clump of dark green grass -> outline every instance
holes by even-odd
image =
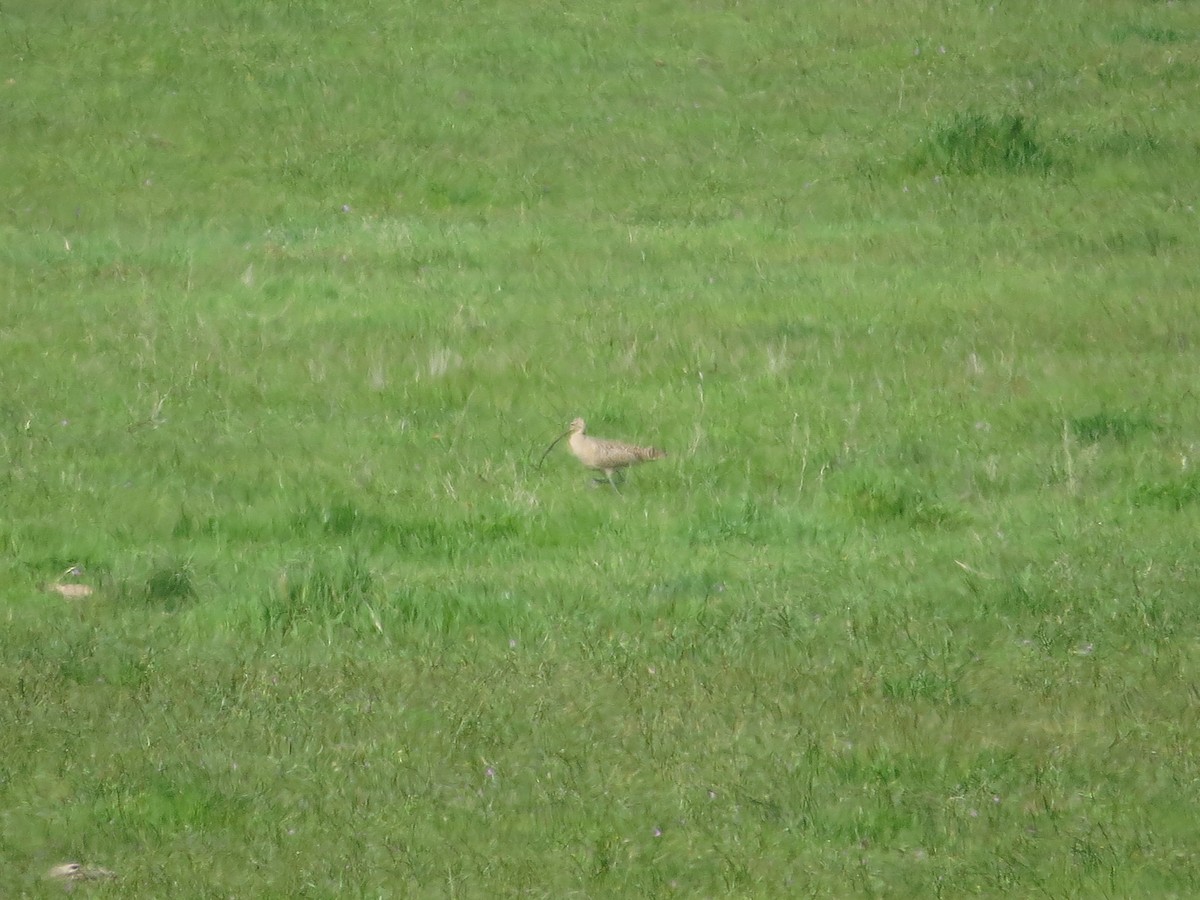
[[[144,591],[145,599],[148,604],[170,609],[176,608],[185,602],[195,598],[197,593],[194,581],[194,575],[190,562],[170,562],[157,566],[147,577]]]
[[[1174,479],[1157,481],[1141,485],[1134,491],[1135,501],[1140,505],[1160,505],[1179,511],[1197,504],[1200,500],[1200,474],[1193,472]]]
[[[354,627],[377,620],[373,605],[377,597],[376,575],[363,557],[354,551],[337,554],[328,554],[286,568],[280,573],[277,585],[265,597],[262,604],[262,623],[268,633],[285,635],[306,627],[326,628],[343,625]]]
[[[101,575],[102,570],[93,567],[81,568],[81,572],[89,573],[84,580],[97,580],[102,590],[110,592],[115,598],[162,612],[177,612],[198,599],[199,595],[195,568],[192,559],[170,555],[157,560],[143,578],[137,579],[115,580]]]
[[[1113,38],[1118,41],[1144,41],[1156,44],[1177,44],[1192,39],[1192,35],[1180,30],[1155,24],[1125,24],[1113,28]]]
[[[952,507],[937,497],[935,493],[912,478],[900,473],[880,471],[862,471],[847,474],[843,495],[851,513],[868,524],[884,524],[900,522],[919,527],[933,527],[957,523],[962,518]]]
[[[1068,421],[1070,432],[1078,439],[1085,442],[1095,442],[1107,438],[1122,442],[1126,442],[1138,435],[1153,434],[1160,429],[1149,416],[1125,411],[1103,412],[1073,418]]]
[[[1062,166],[1062,161],[1057,158],[1037,132],[1036,122],[1030,117],[1017,113],[990,114],[978,112],[967,112],[957,114],[935,127],[910,154],[909,164],[913,170],[971,176],[1029,174],[1045,175]]]

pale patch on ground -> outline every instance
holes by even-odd
[[[93,588],[85,584],[69,583],[56,583],[48,585],[48,589],[68,599],[80,599],[92,595],[94,592]]]

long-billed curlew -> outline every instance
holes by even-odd
[[[93,866],[84,866],[76,861],[57,865],[50,869],[46,874],[47,878],[60,880],[66,884],[69,890],[73,882],[114,878],[116,873],[101,867]]]
[[[574,456],[586,467],[595,471],[603,472],[615,492],[620,493],[613,475],[624,468],[643,462],[665,458],[667,454],[659,448],[637,446],[618,441],[592,437],[586,433],[586,424],[583,418],[576,418],[571,423],[570,428],[552,442],[543,454],[542,461],[562,438],[569,436],[569,447]]]

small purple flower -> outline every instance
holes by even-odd
[[[655,827],[653,830],[653,836],[657,838],[662,836],[662,832],[661,828]]]
[[[492,766],[488,766],[485,771],[485,777],[490,780],[494,780],[496,776],[495,770]]]

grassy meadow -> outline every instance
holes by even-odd
[[[0,5],[0,897],[59,897],[49,867],[72,860],[116,873],[77,887],[87,897],[1011,897],[1200,898],[1195,816],[1200,794],[1200,7],[1195,2],[997,0],[574,2],[318,0],[11,0]],[[594,484],[561,444],[539,467],[541,451],[578,415],[594,434],[662,446],[670,457],[631,471],[620,495]]]

